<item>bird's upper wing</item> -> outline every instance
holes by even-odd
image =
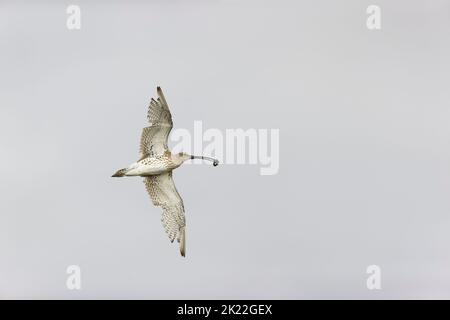
[[[162,207],[163,211],[161,220],[171,242],[173,242],[175,238],[180,244],[180,251],[182,256],[185,256],[185,214],[183,202],[175,186],[172,176],[172,172],[162,174],[144,177],[144,181],[145,185],[154,205]]]
[[[168,136],[173,126],[171,114],[163,93],[159,86],[157,89],[158,96],[157,100],[151,99],[147,116],[150,126],[144,128],[141,135],[140,149],[141,159],[151,156],[155,156],[162,155],[168,149],[167,144]]]

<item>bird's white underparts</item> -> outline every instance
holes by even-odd
[[[178,192],[173,181],[172,175],[172,171],[182,165],[185,161],[193,159],[200,159],[211,161],[215,167],[219,164],[218,160],[204,156],[196,156],[181,152],[176,154],[172,154],[167,145],[168,136],[173,126],[172,117],[166,100],[160,87],[157,87],[157,100],[151,99],[147,116],[150,126],[144,128],[142,132],[140,144],[140,156],[139,160],[128,167],[119,170],[111,177],[118,177],[137,176],[144,177],[144,183],[154,205],[162,207],[163,212],[161,220],[167,234],[172,243],[176,238],[179,243],[181,256],[185,257],[186,253],[186,241],[185,237],[186,231],[186,222],[183,201]]]

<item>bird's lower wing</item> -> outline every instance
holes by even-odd
[[[163,211],[161,220],[167,234],[172,243],[176,238],[180,245],[180,251],[182,256],[185,256],[185,228],[186,224],[185,219],[185,214],[183,202],[176,188],[172,178],[172,172],[163,173],[163,174],[145,177],[144,180],[145,185],[154,205],[162,207]]]

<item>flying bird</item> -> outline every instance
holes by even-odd
[[[141,135],[140,148],[140,159],[126,168],[118,170],[112,177],[140,176],[144,178],[144,183],[147,191],[154,205],[162,208],[162,216],[161,221],[170,240],[172,243],[176,238],[179,243],[181,256],[185,257],[186,253],[186,242],[185,238],[186,230],[185,211],[182,198],[180,196],[175,186],[172,175],[172,171],[180,166],[186,161],[192,159],[201,159],[211,161],[215,167],[219,164],[218,160],[209,157],[201,156],[195,156],[182,152],[176,154],[172,154],[167,145],[168,136],[173,126],[172,117],[167,103],[161,88],[157,86],[157,100],[151,99],[147,116],[150,126],[144,128]]]

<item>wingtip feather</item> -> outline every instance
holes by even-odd
[[[163,93],[161,87],[158,86],[157,89],[158,97],[159,95],[158,101],[161,101],[162,99],[162,101],[166,106],[167,104],[167,102]]]
[[[182,257],[185,257],[186,255],[186,248],[185,231],[185,227],[182,227],[180,231],[181,232],[180,239],[180,253]]]

